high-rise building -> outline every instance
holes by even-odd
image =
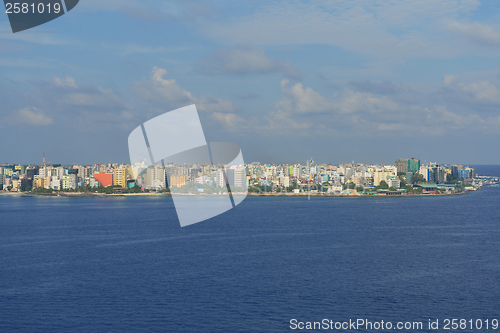
[[[74,173],[69,173],[69,174],[62,177],[61,180],[61,186],[63,190],[66,189],[77,189],[78,187],[78,177],[76,172]]]
[[[412,184],[412,177],[413,173],[409,172],[407,172],[406,175],[406,183],[408,184]]]
[[[34,187],[37,188],[44,188],[44,184],[45,180],[44,178],[38,178],[34,183]]]
[[[126,174],[127,176],[126,168],[117,168],[113,170],[113,185],[121,186],[122,188],[126,188],[127,184],[127,179]]]
[[[234,187],[239,188],[247,187],[246,186],[247,180],[247,176],[245,168],[241,167],[241,168],[236,169],[234,173]]]
[[[401,182],[399,178],[395,177],[387,180],[388,187],[397,188],[395,189],[400,188],[400,182]]]
[[[169,175],[169,187],[181,187],[186,185],[186,175]]]
[[[296,179],[301,178],[302,174],[302,166],[298,165],[295,165],[293,169],[293,173],[292,173],[293,175]]]
[[[233,167],[229,169],[226,169],[226,174],[228,185],[232,187],[236,187],[241,188],[246,186],[246,172],[245,168],[242,167],[240,168]]]
[[[419,169],[418,173],[422,175],[424,179],[428,182],[434,182],[435,176],[435,175],[434,171],[432,167],[423,166]]]
[[[227,181],[226,175],[224,171],[225,170],[219,169],[216,173],[216,183],[217,187],[224,188],[226,187]]]
[[[60,185],[62,190],[67,190],[71,187],[69,185],[70,181],[68,176],[63,176],[63,177],[60,181]]]
[[[408,161],[408,172],[417,173],[420,169],[420,161],[419,159],[411,158]]]
[[[475,176],[475,170],[472,168],[467,167],[460,170],[458,170],[458,178],[468,179],[476,177]]]
[[[407,173],[408,171],[409,164],[409,160],[407,159],[399,159],[395,161],[396,166],[398,174],[400,172]]]
[[[78,170],[77,176],[78,174],[79,179],[84,179],[89,178],[89,176],[92,172],[92,168],[86,166],[76,165],[72,167],[74,168],[72,169]]]
[[[445,168],[441,166],[437,166],[434,170],[434,182],[438,184],[441,184],[445,182],[446,180],[446,173]]]
[[[231,169],[226,169],[225,171],[227,179],[227,182],[229,186],[234,186],[234,179],[235,169],[229,168]]]
[[[43,178],[47,178],[47,176],[51,176],[50,173],[50,167],[44,166],[39,169],[41,170],[38,170],[38,175]]]
[[[60,179],[62,179],[63,176],[66,175],[66,172],[64,168],[62,167],[58,167],[52,170],[52,174],[53,176],[57,176]]]
[[[353,172],[352,168],[346,168],[345,171],[345,176],[348,177],[352,177],[353,173]]]
[[[32,185],[33,185],[32,179],[25,177],[26,178],[22,178],[21,181],[20,187],[21,191],[25,191],[30,190],[32,189]]]
[[[113,174],[109,174],[103,173],[102,171],[96,174],[93,174],[93,178],[95,178],[97,182],[99,182],[103,187],[110,186],[113,184]]]
[[[288,176],[284,176],[286,177],[283,177],[282,185],[285,187],[289,187],[290,185],[290,177]]]
[[[397,174],[396,170],[392,169],[378,169],[380,170],[376,170],[373,175],[374,183],[375,186],[379,186],[381,181],[383,181],[387,182],[388,179],[392,177],[395,177]]]
[[[156,166],[151,166],[147,168],[146,177],[146,187],[157,188],[155,189],[166,188],[165,169],[163,166],[159,165],[154,165]]]
[[[39,168],[37,167],[31,167],[31,166],[27,168],[25,172],[26,173],[26,177],[32,179],[33,181],[34,176],[39,174]]]
[[[60,190],[61,188],[61,183],[60,179],[56,176],[51,176],[50,179],[50,188],[56,190]]]

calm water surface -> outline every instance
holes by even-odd
[[[292,318],[304,321],[319,321],[326,318],[338,321],[361,318],[377,321],[423,321],[450,318],[500,318],[500,207],[500,188],[486,188],[478,192],[462,196],[402,198],[295,198],[248,198],[239,206],[226,214],[192,226],[180,228],[170,199],[138,197],[120,198],[53,198],[0,196],[0,332],[287,332]]]
[[[471,167],[475,168],[477,174],[481,176],[489,176],[500,177],[500,165],[471,165]]]

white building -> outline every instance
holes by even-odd
[[[216,186],[221,188],[225,188],[226,186],[227,181],[226,176],[224,170],[220,169],[216,171]]]
[[[285,187],[289,187],[290,185],[290,177],[286,176],[287,177],[283,177],[282,185]]]
[[[61,183],[60,179],[56,176],[51,176],[50,179],[50,188],[56,190],[60,190],[61,188]]]
[[[159,165],[155,165],[147,168],[146,177],[146,187],[157,189],[161,189],[166,188],[165,169],[163,166]]]
[[[392,187],[398,189],[396,188],[400,188],[400,183],[401,183],[400,179],[396,177],[397,178],[392,178],[387,180],[387,184],[390,186],[388,187]]]
[[[389,178],[396,177],[397,175],[397,169],[393,168],[385,168],[376,170],[373,174],[373,178],[374,182],[372,183],[376,186],[379,186],[381,181],[383,181],[387,182]]]

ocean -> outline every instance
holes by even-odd
[[[500,177],[500,165],[471,165],[469,166],[475,168],[476,173],[481,176],[487,176]]]
[[[443,330],[446,319],[480,320],[484,329],[486,320],[500,319],[500,189],[489,187],[467,195],[438,197],[322,198],[249,197],[240,205],[225,214],[188,227],[180,228],[171,199],[167,197],[85,198],[0,196],[0,332],[292,332],[290,321],[309,322],[328,320],[339,323],[360,319],[376,322],[423,322],[422,332],[429,331],[427,322],[439,320],[439,331]]]

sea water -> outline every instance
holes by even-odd
[[[424,330],[429,320],[439,320],[441,330],[444,319],[500,319],[500,189],[490,187],[465,195],[434,197],[331,198],[281,197],[250,197],[234,209],[212,219],[181,229],[171,199],[167,197],[145,197],[85,198],[0,196],[0,332],[280,332],[291,331],[290,321],[311,322],[327,319],[333,322],[344,322],[361,318],[375,322],[423,322]]]

